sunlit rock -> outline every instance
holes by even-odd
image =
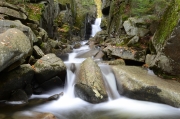
[[[116,77],[118,89],[121,95],[124,95],[131,98],[141,100],[156,102],[163,103],[176,107],[180,107],[180,83],[176,81],[172,80],[167,80],[159,78],[152,73],[139,67],[131,66],[112,66],[112,68]]]
[[[77,79],[78,77],[78,80],[75,85],[75,95],[80,98],[86,101],[93,103],[99,103],[105,101],[107,101],[107,96],[108,98],[102,76],[101,71],[97,64],[91,59],[93,58],[87,58],[81,65],[79,73]]]

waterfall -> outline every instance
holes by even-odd
[[[92,32],[91,36],[94,37],[97,32],[101,31],[100,25],[101,23],[101,18],[98,18],[95,20],[95,24],[92,25]]]

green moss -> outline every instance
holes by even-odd
[[[82,5],[84,6],[95,5],[95,4],[94,0],[81,0]]]
[[[42,4],[33,4],[31,3],[27,5],[26,10],[28,13],[28,18],[32,20],[39,21],[40,21],[43,9],[44,9],[44,5]]]
[[[165,41],[169,36],[172,32],[174,28],[177,24],[180,17],[180,13],[179,15],[180,9],[180,0],[172,0],[171,4],[165,13],[163,17],[160,21],[160,25],[158,30],[154,38],[155,43],[157,43],[154,45],[159,44],[163,44]]]

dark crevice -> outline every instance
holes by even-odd
[[[126,65],[129,66],[141,66],[145,63],[144,62],[140,62],[131,60],[124,59]]]

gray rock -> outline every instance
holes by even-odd
[[[0,58],[1,56],[0,63],[0,71],[1,71],[12,64],[18,61],[19,60],[25,60],[26,57],[31,55],[32,49],[31,44],[29,39],[24,33],[17,29],[13,28],[14,29],[10,29],[5,32],[1,34],[0,35]]]
[[[108,96],[107,95],[105,87],[103,80],[103,78],[100,69],[96,63],[91,59],[93,58],[87,58],[81,65],[78,77],[77,77],[78,79],[75,85],[75,95],[80,98],[86,101],[93,103],[99,103],[105,101],[107,101]]]
[[[0,7],[0,13],[3,14],[13,17],[17,19],[26,20],[27,19],[27,15],[26,15],[22,12],[19,10],[18,12],[17,10],[6,7]]]
[[[31,84],[31,82],[34,76],[34,72],[32,68],[29,64],[23,64],[25,65],[21,65],[20,67],[13,70],[7,73],[2,72],[1,74],[0,72],[0,91],[1,89],[0,94],[0,100],[4,99],[8,99],[10,96],[13,90],[21,89],[25,89],[23,88],[27,86],[25,85]]]
[[[38,40],[36,36],[31,29],[32,28],[28,28],[30,27],[24,25],[19,21],[18,20],[14,21],[8,20],[0,20],[0,33],[2,33],[11,28],[16,28],[22,31],[30,40],[32,44],[38,42]]]
[[[35,77],[40,84],[44,83],[45,81],[49,80],[54,77],[57,76],[64,77],[64,73],[63,75],[62,73],[66,72],[66,67],[62,60],[59,58],[54,54],[49,54],[45,55],[34,64],[35,76]]]
[[[76,58],[86,58],[95,56],[99,51],[98,49],[93,49],[91,50],[77,55]]]
[[[124,28],[127,34],[132,36],[136,36],[134,35],[142,37],[146,35],[149,31],[147,28],[147,24],[148,25],[150,24],[146,22],[146,19],[150,19],[148,18],[138,18],[132,17],[130,18],[126,21],[123,23]],[[141,24],[139,26],[136,24]]]
[[[35,46],[37,45],[33,46],[34,55],[37,59],[43,57],[45,55],[41,49],[37,46]]]
[[[144,49],[135,49],[126,47],[122,47],[110,46],[110,45],[103,49],[103,51],[109,56],[107,57],[112,58],[112,56],[116,56],[121,58],[124,59],[128,59],[136,61],[143,62],[145,61],[146,54],[146,50]]]
[[[148,71],[143,69],[139,67],[131,66],[112,66],[115,76],[117,80],[118,89],[120,93],[121,94],[127,96],[131,98],[142,100],[151,101],[156,102],[163,103],[176,107],[180,107],[180,83],[176,81],[172,80],[166,80],[159,78],[156,76],[148,73]]]
[[[127,44],[127,46],[131,46],[138,42],[139,40],[139,36],[135,36],[131,39],[130,40]]]

